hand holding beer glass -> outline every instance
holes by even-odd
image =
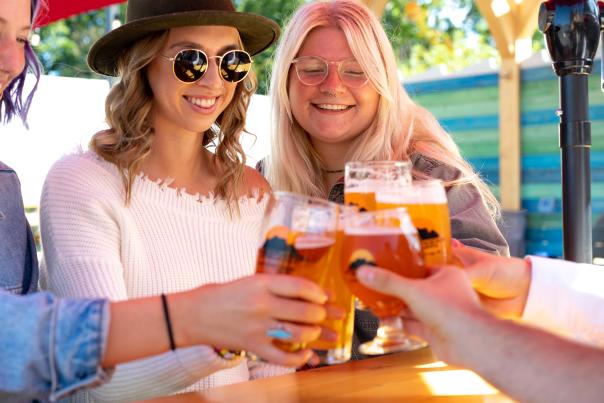
[[[350,309],[351,293],[340,283],[331,277],[335,276],[331,266],[336,238],[339,208],[336,204],[328,201],[285,192],[275,192],[265,215],[262,245],[259,251],[256,269],[257,273],[287,274],[306,278],[316,283],[327,291],[331,300],[344,301],[342,308],[349,314]],[[315,345],[307,346],[323,350],[324,355],[318,354],[325,363],[344,362],[350,358],[351,331],[347,334],[341,334],[347,327],[340,325],[332,329],[338,331],[338,338],[336,342],[317,341]],[[278,329],[270,329],[267,335],[273,338],[273,343],[285,351],[297,351],[308,347],[303,343],[294,343],[289,341],[279,333]],[[334,325],[337,321],[329,318],[324,325]]]
[[[353,293],[377,316],[380,322],[376,338],[361,345],[359,349],[362,354],[377,355],[399,351],[409,351],[424,347],[426,343],[421,340],[412,338],[405,334],[402,321],[399,314],[405,306],[402,300],[367,289],[356,279],[355,270],[362,265],[378,266],[404,276],[414,278],[423,278],[428,274],[422,262],[420,244],[417,232],[404,208],[355,213],[344,222],[344,236],[341,259],[344,276]]]

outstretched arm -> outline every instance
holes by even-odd
[[[465,273],[458,268],[447,267],[436,270],[428,279],[417,280],[407,279],[381,269],[361,268],[356,274],[362,283],[378,291],[399,297],[407,303],[412,317],[405,320],[407,329],[428,341],[436,355],[447,362],[474,370],[505,393],[518,400],[529,402],[565,402],[572,401],[591,402],[599,401],[604,394],[604,385],[601,381],[600,370],[604,364],[604,351],[571,342],[540,330],[528,327],[509,321],[496,318],[484,310]]]

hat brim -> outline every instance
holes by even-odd
[[[209,11],[205,10],[163,15],[155,17],[140,19],[123,25],[106,34],[94,43],[88,54],[88,63],[90,68],[97,73],[110,76],[117,76],[117,61],[122,51],[128,48],[137,41],[152,33],[176,27],[191,26],[230,26],[238,29],[245,50],[252,55],[258,54],[276,41],[280,33],[280,29],[277,23],[270,19],[256,14],[248,13],[224,11]]]

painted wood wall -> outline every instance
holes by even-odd
[[[527,210],[526,253],[558,257],[562,255],[561,183],[560,164],[560,151],[558,141],[558,118],[555,114],[558,104],[558,81],[549,65],[542,67],[522,69],[521,101],[522,153],[522,208]],[[499,168],[498,159],[498,118],[498,74],[492,73],[459,78],[409,83],[404,86],[414,100],[434,113],[441,123],[459,145],[464,155],[498,195]],[[592,178],[592,205],[594,225],[604,213],[604,94],[600,90],[600,65],[598,61],[589,80],[590,116],[592,123],[592,143],[591,156]],[[595,245],[594,256],[603,256],[604,243]],[[604,241],[597,229],[594,233],[594,241]]]

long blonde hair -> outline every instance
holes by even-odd
[[[393,50],[385,32],[377,19],[368,8],[354,0],[330,0],[310,3],[303,6],[293,15],[284,32],[276,52],[270,91],[272,106],[271,152],[266,161],[265,169],[267,177],[274,189],[291,191],[324,198],[328,191],[325,187],[323,173],[325,165],[313,147],[308,135],[293,117],[288,92],[288,82],[291,63],[296,56],[309,33],[317,27],[337,27],[343,32],[354,56],[363,68],[380,97],[377,113],[371,125],[355,139],[346,156],[347,161],[384,160],[406,160],[416,153],[441,162],[459,171],[462,175],[454,181],[446,182],[447,187],[472,182],[479,190],[485,204],[493,217],[499,216],[499,203],[486,185],[463,158],[457,145],[432,114],[412,101],[399,81],[397,66]],[[426,176],[420,172],[414,172],[417,177]]]
[[[109,129],[94,134],[89,147],[104,159],[116,165],[120,170],[125,188],[125,203],[129,203],[132,193],[132,185],[144,159],[149,155],[154,134],[151,117],[153,96],[147,77],[146,68],[159,53],[166,43],[169,30],[147,36],[137,42],[118,58],[118,73],[120,80],[112,87],[106,100],[105,108],[106,118]],[[254,73],[250,72],[244,81],[238,83],[232,100],[210,129],[203,133],[203,146],[216,145],[215,156],[221,168],[220,177],[215,189],[215,194],[227,200],[236,211],[238,191],[242,182],[246,156],[239,141],[240,135],[244,128],[247,109],[252,95],[256,88],[257,83]]]

